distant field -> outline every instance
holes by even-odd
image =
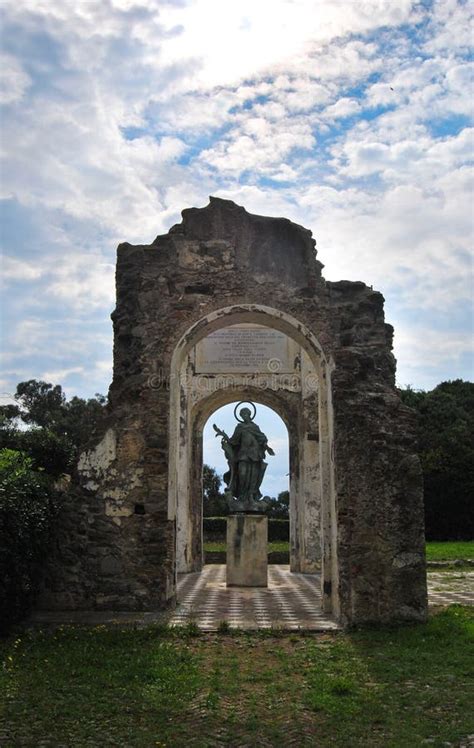
[[[226,541],[211,541],[204,543],[204,550],[211,552],[226,552]],[[289,552],[289,543],[286,541],[273,541],[268,543],[268,548],[269,552]]]
[[[426,545],[426,555],[428,561],[444,561],[474,559],[474,541],[454,542],[428,542]],[[225,541],[212,541],[204,543],[204,550],[210,552],[226,552],[226,545]],[[268,552],[289,552],[289,543],[285,541],[273,541],[268,544]]]
[[[457,541],[453,542],[428,542],[426,545],[426,555],[428,561],[458,560],[474,559],[474,541]]]

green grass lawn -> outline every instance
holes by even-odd
[[[425,743],[437,747],[474,733],[472,652],[474,637],[474,611],[454,605],[421,625],[359,631],[349,634],[290,635],[274,633],[193,634],[192,629],[173,630],[154,628],[137,630],[61,628],[54,633],[28,632],[0,644],[3,667],[0,673],[0,745],[5,746],[66,746],[73,748],[108,746],[150,747],[213,746],[363,746],[412,747]]]
[[[209,541],[204,543],[204,550],[212,552],[226,552],[226,541]],[[289,552],[289,541],[273,541],[268,543],[268,552]]]
[[[426,556],[428,561],[441,561],[474,559],[474,541],[458,541],[454,542],[428,542],[426,545]]]
[[[446,561],[459,559],[463,560],[468,559],[474,559],[474,541],[467,541],[465,542],[428,542],[426,545],[426,555],[428,561]],[[289,543],[284,541],[273,541],[268,544],[268,552],[289,552]],[[222,552],[226,552],[226,545],[225,541],[215,541],[211,542],[205,542],[204,547],[205,551]]]

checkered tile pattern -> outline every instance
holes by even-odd
[[[172,626],[194,622],[203,630],[215,631],[223,620],[233,627],[245,629],[273,628],[284,630],[297,630],[314,631],[337,630],[338,626],[330,617],[321,611],[320,575],[304,575],[291,573],[287,565],[269,565],[269,588],[226,588],[225,581],[226,565],[206,565],[202,573],[182,574],[178,582],[178,608],[171,613],[159,611],[150,612],[76,611],[35,611],[31,617],[31,623],[45,625],[70,624],[91,625],[112,624],[144,626],[159,622],[170,622]],[[442,572],[428,572],[428,597],[430,608],[452,604],[474,605],[474,571],[456,571],[447,570]]]
[[[428,598],[430,607],[443,606],[453,604],[470,605],[474,605],[474,572],[454,572],[447,571],[436,573],[428,573]]]
[[[268,588],[248,588],[226,587],[226,566],[214,564],[205,566],[202,572],[181,575],[178,582],[178,596],[179,604],[169,620],[171,625],[182,625],[193,622],[203,630],[215,631],[224,620],[233,628],[250,629],[272,628],[284,630],[322,631],[339,629],[338,624],[321,610],[320,575],[304,575],[290,572],[288,565],[268,565],[269,581]],[[453,604],[474,605],[474,572],[460,573],[428,573],[428,599],[431,607]]]
[[[171,625],[182,625],[193,621],[202,630],[216,630],[221,622],[226,621],[232,628],[251,629],[273,628],[285,630],[335,630],[339,628],[335,621],[321,610],[320,575],[304,575],[290,572],[287,565],[268,565],[268,588],[248,588],[226,587],[226,565],[206,565],[202,572],[182,575],[178,583],[178,600],[181,602],[169,621]]]

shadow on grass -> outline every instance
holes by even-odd
[[[334,644],[322,649],[315,645],[312,654],[313,668],[308,680],[310,687],[306,697],[307,706],[334,720],[334,743],[344,745],[344,741],[366,741],[367,745],[416,746],[428,741],[430,745],[444,745],[474,733],[474,723],[471,706],[474,694],[473,667],[474,623],[473,610],[452,605],[424,624],[384,628],[362,629],[337,638]]]
[[[3,667],[0,673],[0,744],[33,746],[45,741],[51,745],[204,746],[234,745],[363,746],[419,746],[426,740],[436,747],[474,733],[471,716],[473,623],[473,611],[454,605],[422,625],[318,635],[227,632],[223,626],[218,634],[202,634],[191,626],[179,628],[151,627],[147,629],[64,628],[48,633],[31,631],[0,644]]]

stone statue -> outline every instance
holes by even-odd
[[[274,451],[268,446],[267,437],[253,421],[256,412],[255,405],[253,417],[249,408],[245,407],[240,410],[240,420],[236,414],[238,404],[233,412],[239,421],[231,438],[214,424],[213,428],[222,438],[222,446],[230,469],[223,476],[227,488],[225,492],[231,512],[265,512],[266,502],[259,501],[262,497],[260,487],[268,464],[264,461],[265,453],[274,455]]]

